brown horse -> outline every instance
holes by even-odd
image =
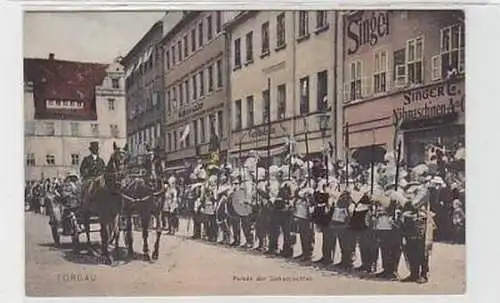
[[[108,250],[108,245],[114,241],[115,243],[115,249],[116,259],[119,259],[119,217],[122,205],[122,195],[121,197],[122,182],[128,157],[127,148],[126,144],[122,149],[113,143],[114,151],[109,160],[104,174],[89,181],[90,183],[84,190],[84,197],[81,212],[87,238],[88,253],[92,255],[92,249],[90,241],[90,219],[91,215],[95,215],[99,218],[101,242],[101,254],[104,259],[105,264],[112,265],[113,259]]]
[[[129,256],[134,256],[132,230],[132,214],[138,214],[141,220],[143,244],[143,255],[145,261],[151,261],[148,243],[149,227],[151,222],[151,218],[154,217],[156,222],[156,239],[152,256],[152,260],[157,260],[159,256],[159,247],[162,230],[162,218],[161,218],[164,201],[164,183],[161,177],[161,168],[159,159],[156,158],[151,161],[146,161],[146,172],[138,176],[129,176],[123,189],[124,203],[124,213],[127,219],[126,236],[126,242]]]

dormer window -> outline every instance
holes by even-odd
[[[112,78],[112,88],[114,89],[118,89],[120,88],[119,79],[114,78],[113,80]]]

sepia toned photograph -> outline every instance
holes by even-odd
[[[441,10],[133,11],[23,11],[25,292],[26,297],[157,296],[381,295],[464,294],[466,290],[465,115],[465,11]]]

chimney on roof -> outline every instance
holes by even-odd
[[[49,53],[49,60],[54,60],[55,58],[55,54],[53,53]]]

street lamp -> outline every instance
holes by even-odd
[[[328,157],[327,148],[325,143],[326,131],[328,129],[330,117],[329,113],[326,111],[324,111],[317,116],[318,120],[319,129],[320,129],[322,137],[324,154],[325,175],[325,176],[328,181]]]

